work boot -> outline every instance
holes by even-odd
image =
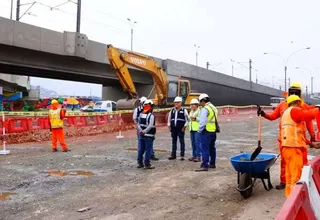
[[[176,159],[176,155],[175,154],[171,154],[171,156],[167,159],[171,160],[175,160]]]
[[[188,158],[189,161],[194,161],[195,158],[191,157],[192,158]]]
[[[151,158],[151,160],[158,161],[160,159],[158,158],[154,155],[152,155]]]
[[[146,164],[144,168],[147,169],[154,169],[156,167],[151,166],[151,164]]]
[[[70,152],[72,150],[68,149],[67,150],[63,150],[63,152]]]
[[[196,162],[200,162],[201,161],[200,158],[194,158],[193,161]]]
[[[185,160],[183,156],[181,156],[180,159],[182,161],[184,161]]]
[[[58,152],[58,149],[52,149],[52,152]]]
[[[280,185],[276,185],[276,189],[278,190],[282,190],[285,189],[286,185],[282,183],[278,184]]]
[[[143,163],[138,163],[137,169],[138,168],[143,168],[144,167]]]
[[[195,171],[195,172],[199,172],[208,171],[208,168],[200,167],[202,168],[200,168],[196,170]]]
[[[210,163],[209,168],[215,169],[216,167],[216,165],[211,164]]]

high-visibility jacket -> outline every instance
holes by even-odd
[[[285,110],[281,118],[281,136],[282,146],[287,147],[307,147],[305,135],[306,131],[305,126],[305,121],[302,121],[298,123],[293,120],[291,116],[291,112],[293,108],[294,107],[290,107],[286,110]]]
[[[197,119],[194,121],[193,122],[190,118],[189,125],[189,131],[198,131],[199,129],[199,118],[200,110],[199,108],[195,111],[191,110],[189,114],[189,117],[194,117]]]
[[[208,103],[203,107],[209,112],[209,113],[207,117],[206,130],[206,131],[211,132],[215,132],[216,130],[216,122],[217,114],[217,110],[215,106],[212,105],[214,104]]]
[[[63,121],[60,116],[61,109],[60,108],[53,110],[52,108],[49,112],[49,116],[51,128],[63,128],[64,123],[63,122]]]
[[[138,122],[140,127],[144,130],[145,129],[149,126],[150,122],[150,117],[153,116],[154,118],[154,114],[152,112],[146,113],[141,112],[139,118],[139,122]],[[148,132],[144,134],[144,136],[149,137],[154,137],[156,133],[156,130],[155,121],[154,119],[152,127]]]

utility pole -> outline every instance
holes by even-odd
[[[252,61],[253,60],[249,59],[249,76],[250,86],[250,90],[252,90]]]
[[[196,66],[198,66],[198,48],[199,50],[200,46],[194,44],[194,46],[196,49]]]
[[[16,13],[16,21],[19,21],[20,17],[20,0],[17,0]]]
[[[290,87],[291,83],[291,79],[289,77],[288,79],[288,89]]]
[[[77,3],[77,13],[76,28],[76,32],[79,33],[80,33],[81,21],[81,0],[78,0]]]
[[[313,95],[313,83],[314,77],[311,77],[311,95]]]
[[[206,62],[206,67],[208,71],[209,67],[210,63],[208,62]]]
[[[134,24],[138,23],[135,21],[131,21],[131,19],[129,18],[126,19],[130,22],[131,26],[131,51],[133,51],[133,35],[134,29],[133,31],[134,27]]]
[[[12,21],[13,11],[13,0],[11,0],[11,5],[10,14],[10,18]]]

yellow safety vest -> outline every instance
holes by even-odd
[[[207,117],[206,130],[209,132],[215,132],[216,130],[215,117],[217,117],[217,112],[216,107],[211,104],[212,103],[207,103],[204,107],[209,113]]]
[[[51,128],[63,128],[63,121],[60,117],[60,115],[61,109],[59,108],[55,110],[51,109],[49,112],[49,116],[50,120]]]
[[[200,111],[199,107],[196,111],[192,111],[191,109],[189,116],[190,117],[195,117],[196,119],[196,121],[192,121],[190,118],[189,125],[189,131],[198,131],[199,129],[199,123],[198,119]]]

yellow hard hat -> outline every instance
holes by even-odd
[[[301,89],[301,84],[297,82],[293,82],[292,84],[291,82],[290,88]]]
[[[301,98],[299,96],[295,95],[291,95],[286,99],[288,100],[286,100],[288,105],[292,103],[293,102],[297,101],[301,101]]]
[[[59,102],[55,99],[54,98],[51,102],[51,104],[57,104]]]

